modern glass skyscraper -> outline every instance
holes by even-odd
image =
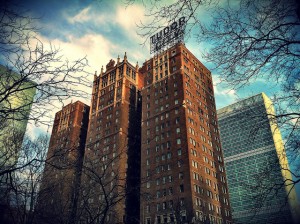
[[[27,123],[33,100],[36,90],[34,87],[31,87],[33,82],[29,80],[24,79],[18,74],[8,69],[4,66],[0,65],[0,169],[9,169],[14,166],[18,159],[19,152],[23,139],[26,129]]]
[[[34,86],[32,81],[26,79],[15,72],[6,68],[5,66],[0,65],[0,174],[0,222],[4,221],[2,214],[5,216],[5,209],[9,207],[9,203],[12,201],[11,196],[12,192],[11,187],[11,183],[14,178],[15,173],[12,173],[18,161],[25,132],[33,100],[35,95],[36,89]]]
[[[274,118],[274,108],[269,98],[263,93],[262,93],[218,110],[219,125],[228,181],[228,185],[233,219],[235,223],[293,223],[292,213],[296,211],[296,195],[294,189],[288,186],[291,176],[280,132]]]

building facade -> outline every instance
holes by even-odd
[[[140,221],[145,224],[162,223],[231,223],[231,216],[223,158],[219,136],[211,73],[183,44],[179,43],[145,62],[140,70],[144,85],[142,89],[142,114],[141,163],[141,188]]]
[[[126,52],[124,58],[121,62],[119,56],[116,63],[113,59],[106,66],[106,70],[101,69],[101,73],[94,76],[93,89],[91,104],[90,119],[86,147],[86,152],[84,162],[85,169],[82,183],[84,190],[81,196],[81,209],[84,213],[80,219],[84,222],[91,223],[139,223],[139,195],[140,173],[140,164],[141,100],[139,90],[143,84],[138,74],[138,65],[134,66],[128,62]]]
[[[16,172],[12,172],[16,167],[21,151],[29,115],[30,113],[36,90],[35,85],[31,80],[24,79],[24,76],[20,75],[4,66],[0,65],[0,173],[2,173],[0,180],[0,223],[6,223],[7,215],[15,205],[14,203],[15,193],[13,186],[16,181]]]
[[[219,125],[226,167],[233,219],[235,223],[292,223],[293,219],[292,215],[298,212],[295,191],[290,184],[291,175],[279,129],[274,118],[275,113],[272,103],[266,95],[262,93],[218,110]],[[289,191],[289,196],[286,195]]]
[[[39,223],[74,223],[74,219],[76,216],[78,197],[80,189],[81,173],[83,162],[88,124],[89,116],[89,108],[90,107],[79,101],[64,106],[60,111],[56,113],[51,136],[41,185],[38,197],[37,206],[38,217]]]
[[[8,170],[13,169],[18,159],[24,136],[33,100],[36,92],[35,83],[29,80],[24,79],[24,77],[12,71],[1,65],[0,66],[0,93],[1,91],[0,100],[0,171]]]

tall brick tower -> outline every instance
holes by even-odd
[[[84,213],[83,221],[107,223],[139,223],[139,193],[140,171],[140,140],[141,100],[139,94],[139,90],[142,84],[138,74],[138,65],[134,66],[127,61],[126,52],[122,62],[118,56],[117,62],[111,60],[106,66],[106,71],[102,67],[100,75],[94,75],[93,90],[91,103],[90,120],[86,146],[86,152],[84,161],[83,192],[81,198],[81,208]]]
[[[62,108],[62,110],[56,113],[52,132],[48,151],[47,158],[40,191],[38,196],[37,209],[39,217],[39,223],[72,223],[76,213],[81,176],[81,172],[83,161],[89,114],[89,106],[88,106],[78,100],[77,102],[68,104]]]
[[[142,91],[143,104],[142,109],[141,169],[141,193],[140,216],[141,223],[176,223],[197,223],[231,223],[231,217],[228,192],[222,152],[220,143],[211,73],[183,44],[179,43],[145,62],[140,70],[144,81],[144,87]]]

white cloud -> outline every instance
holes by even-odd
[[[214,94],[215,96],[217,109],[219,109],[223,107],[233,103],[237,101],[238,97],[237,92],[233,89],[230,88],[223,83],[222,82],[219,76],[220,75],[213,75],[214,90]]]
[[[89,66],[88,71],[94,73],[95,69],[99,71],[100,70],[100,66],[107,63],[111,57],[110,52],[114,50],[114,44],[109,41],[99,34],[87,34],[79,38],[75,36],[71,35],[67,36],[67,42],[62,41],[57,39],[51,41],[51,45],[59,46],[63,55],[70,60],[75,60],[82,57],[86,56],[89,62]]]
[[[90,11],[90,7],[86,7],[88,8],[85,8],[73,17],[68,17],[69,22],[73,24],[77,22],[85,22],[90,20],[91,18],[89,11]]]
[[[121,4],[117,4],[114,10],[103,11],[102,10],[100,14],[98,10],[94,10],[94,7],[90,5],[74,15],[70,15],[68,12],[64,12],[66,18],[71,24],[82,23],[89,24],[87,23],[93,24],[100,27],[101,26],[102,31],[108,31],[113,32],[112,25],[117,25],[119,29],[124,30],[129,39],[134,39],[142,43],[142,39],[137,33],[137,25],[141,20],[145,22],[147,18],[144,16],[145,12],[145,8],[141,5],[131,5],[127,7]]]
[[[66,41],[64,41],[57,39],[51,40],[51,46],[53,46],[60,49],[60,55],[62,55],[62,61],[67,60],[71,62],[76,60],[80,58],[87,57],[89,65],[86,69],[91,74],[89,77],[90,85],[92,85],[94,71],[98,70],[98,75],[102,65],[106,65],[113,56],[109,52],[115,50],[114,44],[109,41],[102,36],[98,34],[87,34],[79,38],[72,35],[67,36]],[[43,118],[51,123],[51,124],[56,112],[64,105],[68,104],[72,101],[80,100],[88,105],[90,104],[90,98],[70,97],[61,103],[57,102],[56,105],[47,105],[42,108],[47,112],[47,116]],[[32,137],[42,133],[51,133],[51,129],[46,125],[39,124],[37,127],[33,122],[29,122],[27,129],[27,133]],[[43,44],[45,49],[49,49],[50,45],[50,40],[43,36],[36,36]],[[83,90],[89,93],[93,90],[83,86],[74,86],[73,89]],[[32,46],[36,45],[33,41]],[[44,78],[47,79],[47,74]],[[80,73],[75,75],[81,75]],[[32,105],[35,106],[40,106],[38,105]]]
[[[122,27],[128,31],[130,32],[135,31],[137,27],[136,26],[140,21],[144,20],[145,9],[141,6],[137,5],[133,5],[128,7],[123,7],[119,5],[117,8],[115,18],[116,23],[117,23]]]
[[[67,12],[64,12],[66,18],[71,24],[80,23],[84,23],[88,22],[104,24],[104,23],[109,24],[118,24],[122,28],[126,30],[131,32],[137,29],[136,25],[141,21],[145,19],[144,15],[145,13],[145,8],[141,5],[131,5],[127,7],[121,4],[118,4],[115,9],[116,10],[110,11],[112,10],[99,13],[99,10],[93,10],[93,7],[91,5],[83,9],[75,15],[71,15]]]
[[[73,16],[69,16],[71,15],[65,13],[65,17],[71,24],[80,23],[91,22],[93,21],[99,23],[104,23],[108,21],[104,15],[100,14],[95,11],[92,10],[92,6],[88,6],[80,11],[80,12]]]

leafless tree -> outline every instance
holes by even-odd
[[[100,162],[101,165],[99,167],[99,160],[97,164],[90,162],[86,164],[83,170],[83,177],[81,189],[80,202],[81,202],[79,212],[80,212],[79,219],[84,220],[88,223],[107,223],[116,221],[114,218],[116,211],[118,214],[118,205],[123,202],[124,203],[125,198],[126,194],[125,187],[125,181],[124,177],[117,168],[111,168],[112,166],[116,166],[113,161],[117,162],[117,159],[113,159],[112,161],[108,162]],[[102,158],[106,158],[104,154]]]
[[[128,154],[127,144],[123,142],[120,142],[120,147],[112,151],[100,149],[97,141],[92,144],[87,144],[87,149],[84,164],[82,171],[82,178],[80,190],[80,196],[78,208],[78,213],[77,222],[81,221],[87,223],[116,223],[120,222],[133,223],[138,223],[140,220],[132,220],[132,217],[123,217],[119,214],[127,215],[131,215],[125,211],[123,206],[130,207],[127,200],[135,200],[132,195],[139,192],[139,187],[129,183],[128,178],[132,178],[129,172],[130,168],[124,169],[126,158]],[[135,207],[139,207],[139,205],[135,205]]]
[[[7,2],[0,5],[0,50],[1,54],[0,59],[1,63],[0,68],[0,155],[0,178],[4,188],[8,189],[6,184],[16,185],[19,178],[16,173],[29,169],[33,166],[38,170],[37,163],[41,169],[45,158],[28,157],[25,161],[22,154],[27,141],[24,137],[26,126],[28,122],[33,122],[37,125],[41,124],[50,125],[52,118],[52,110],[61,106],[63,100],[73,97],[86,97],[88,96],[83,87],[91,86],[88,80],[88,74],[85,70],[88,61],[85,57],[71,62],[64,58],[59,49],[49,43],[43,43],[39,38],[39,28],[36,27],[36,18],[32,18],[22,7]],[[39,153],[45,153],[48,147],[43,147],[44,151]]]
[[[27,223],[25,224],[33,223],[35,218],[35,205],[38,191],[43,170],[43,164],[45,160],[45,156],[48,145],[48,136],[41,136],[34,140],[31,140],[27,135],[23,141],[23,135],[20,135],[23,142],[22,147],[17,149],[18,154],[7,157],[2,157],[1,160],[8,160],[13,162],[12,169],[1,169],[1,177],[0,175],[1,185],[1,218],[0,217],[2,223]],[[3,147],[1,152],[5,151],[11,153],[11,148],[15,145],[11,143],[6,147],[10,147],[8,149]],[[15,140],[18,140],[18,136],[12,136],[18,147],[21,145]],[[19,160],[15,160],[16,156]]]
[[[297,69],[300,59],[299,49],[300,41],[299,37],[300,17],[300,5],[298,1],[276,1],[272,0],[264,1],[256,1],[242,0],[238,2],[226,1],[222,2],[210,0],[206,1],[192,0],[178,0],[171,4],[166,2],[153,0],[150,5],[142,1],[148,9],[148,16],[153,19],[147,24],[140,23],[140,33],[146,40],[152,35],[166,25],[176,20],[181,16],[185,16],[188,22],[186,33],[190,35],[192,30],[196,35],[196,39],[201,43],[207,43],[210,47],[203,54],[204,59],[209,63],[213,63],[214,72],[220,72],[220,78],[234,89],[240,89],[246,85],[257,79],[262,78],[275,83],[282,88],[282,92],[274,97],[274,103],[278,108],[276,118],[278,123],[284,128],[288,128],[289,133],[285,147],[299,151],[299,109],[299,70]],[[211,16],[211,21],[201,20],[199,12],[204,6]],[[140,1],[130,0],[126,3],[132,4]]]
[[[69,138],[65,138],[57,144],[57,139],[51,138],[47,157],[43,162],[45,163],[45,167],[39,190],[37,203],[35,211],[37,217],[38,223],[76,223],[76,214],[81,181],[82,166],[84,149],[82,144],[78,144],[78,142],[71,143]]]
[[[64,58],[59,49],[54,46],[50,43],[43,43],[39,38],[38,29],[35,25],[36,19],[29,16],[26,11],[19,7],[8,3],[1,4],[0,13],[0,29],[1,27],[0,41],[1,61],[4,65],[0,67],[1,80],[0,78],[0,116],[1,124],[8,121],[25,121],[30,120],[37,123],[51,124],[51,110],[61,106],[57,103],[62,103],[62,101],[71,97],[86,97],[87,95],[83,87],[90,86],[88,75],[85,71],[87,64],[87,60],[85,57],[71,62]],[[30,108],[32,112],[29,114]]]

